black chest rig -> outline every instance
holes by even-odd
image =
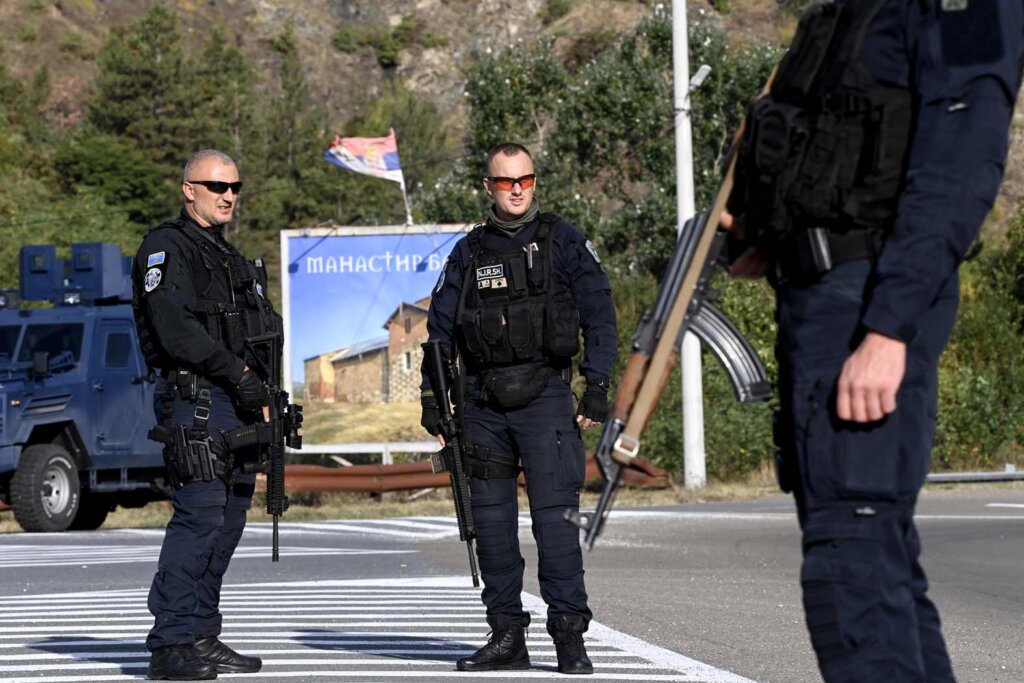
[[[819,229],[841,235],[855,228],[883,234],[892,224],[903,180],[913,121],[913,99],[908,89],[880,84],[870,75],[862,58],[865,36],[871,23],[889,0],[840,0],[815,4],[802,15],[793,44],[780,64],[770,94],[750,104],[736,168],[736,186],[728,204],[735,213],[746,213],[747,238],[770,255],[786,248],[785,240],[802,231]]]
[[[262,259],[247,260],[236,249],[207,231],[185,224],[179,228],[198,246],[203,263],[210,276],[209,284],[197,294],[196,315],[213,338],[219,340],[233,353],[245,359],[250,366],[258,371],[268,366],[267,359],[254,357],[268,337],[283,334],[281,319],[266,296],[267,288],[267,275]]]
[[[255,369],[263,366],[249,342],[282,333],[281,320],[266,297],[267,275],[261,259],[248,261],[235,249],[221,239],[180,219],[173,219],[154,229],[172,228],[181,231],[196,248],[207,278],[196,278],[200,286],[195,307],[193,311],[210,336],[220,342],[233,353],[243,358]],[[168,370],[174,369],[174,364],[163,350],[147,319],[137,287],[133,293],[133,306],[143,352],[148,366]]]
[[[468,236],[470,259],[463,284],[457,320],[470,364],[483,368],[517,365],[527,363],[539,363],[565,368],[579,349],[579,314],[574,304],[568,284],[553,275],[552,231],[560,218],[552,214],[541,214],[532,235],[524,248],[509,252],[492,251],[484,246],[483,226],[476,226]]]

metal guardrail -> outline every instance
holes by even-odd
[[[929,474],[926,479],[927,483],[968,483],[1000,481],[1024,480],[1024,472],[1017,469],[1015,465],[1007,464],[1003,471],[987,472],[958,472]]]

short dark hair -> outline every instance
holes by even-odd
[[[499,143],[491,148],[487,154],[485,171],[490,174],[490,165],[493,158],[500,154],[511,157],[521,153],[526,155],[532,161],[532,155],[526,147],[518,143],[506,141]]]
[[[194,153],[189,159],[184,168],[183,179],[186,183],[191,180],[199,180],[190,177],[194,168],[203,162],[209,159],[216,159],[226,165],[231,165],[237,168],[237,164],[230,156],[225,153],[215,149],[203,149]]]

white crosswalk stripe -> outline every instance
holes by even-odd
[[[528,643],[533,667],[527,671],[455,674],[455,659],[469,654],[485,642],[487,626],[483,619],[478,589],[470,588],[465,577],[431,577],[419,579],[320,581],[226,586],[221,596],[225,619],[222,639],[244,653],[260,654],[265,664],[259,675],[230,675],[231,681],[274,680],[450,681],[453,676],[471,676],[473,680],[565,679],[555,671],[555,649],[543,629],[545,605],[538,597],[524,594],[524,604],[535,622]],[[0,595],[0,679],[6,683],[66,683],[135,680],[145,675],[149,657],[143,641],[152,620],[146,609],[146,589],[36,595]],[[588,650],[597,671],[588,682],[627,681],[697,683],[754,683],[746,679],[652,645],[592,621],[587,637]]]
[[[156,563],[161,549],[160,545],[35,545],[4,544],[0,559],[0,568],[72,566],[83,566],[134,563]],[[283,546],[280,551],[282,555],[294,557],[305,556],[376,555],[409,554],[412,550],[385,550],[377,549]],[[238,546],[233,559],[266,559],[270,550],[264,547]]]

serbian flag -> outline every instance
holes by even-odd
[[[324,152],[324,159],[348,170],[400,183],[404,187],[404,179],[400,164],[395,135],[393,127],[387,137],[377,138],[335,137],[332,143]]]

